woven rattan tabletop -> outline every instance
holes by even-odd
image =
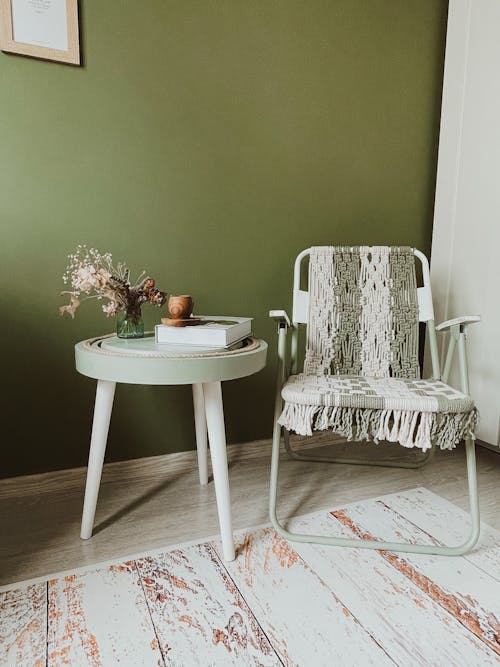
[[[76,368],[81,374],[94,378],[134,384],[190,384],[200,382],[222,381],[247,376],[259,371],[266,365],[267,345],[265,341],[249,337],[230,349],[212,348],[189,346],[157,344],[152,333],[140,339],[121,339],[112,334],[93,338],[79,342],[75,347]]]

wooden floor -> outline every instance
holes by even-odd
[[[14,582],[214,535],[218,532],[217,517],[213,484],[203,487],[198,485],[195,452],[105,465],[97,511],[95,534],[91,540],[80,541],[79,532],[86,469],[79,469],[0,481],[0,585]],[[432,461],[419,470],[293,462],[284,456],[280,471],[280,515],[287,517],[410,488],[425,487],[463,508],[467,509],[467,492],[464,451],[462,447],[453,452],[438,452]],[[254,527],[267,522],[268,477],[270,460],[270,443],[266,441],[228,447],[234,528]],[[498,502],[500,490],[500,456],[478,446],[478,471],[482,520],[500,529]],[[331,449],[337,454],[348,451],[372,456],[376,446],[347,444],[338,441]],[[382,455],[386,451],[411,457],[414,453],[379,445],[377,452]],[[320,434],[317,443],[332,442],[331,434]],[[301,447],[303,441],[298,437],[296,444]]]

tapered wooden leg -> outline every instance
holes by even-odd
[[[192,384],[196,439],[198,459],[199,479],[201,485],[207,485],[208,481],[208,450],[207,427],[205,411],[205,404],[202,384]]]
[[[225,430],[221,386],[221,382],[203,383],[203,389],[205,401],[206,416],[216,496],[224,559],[229,561],[234,560],[235,554],[232,531],[229,483],[227,461]]]
[[[93,526],[105,452],[114,396],[116,383],[99,379],[97,386],[91,440],[83,511],[81,529],[81,539],[91,538]]]

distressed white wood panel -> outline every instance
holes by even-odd
[[[412,667],[460,665],[498,665],[497,658],[492,650],[460,624],[404,574],[397,570],[376,551],[295,543],[294,548],[310,566],[338,596],[364,627],[377,641],[397,664]],[[353,532],[326,512],[311,517],[290,520],[289,526],[293,531],[353,538]],[[357,506],[349,506],[349,512]]]
[[[499,532],[483,527],[483,547],[464,557],[453,558],[389,553],[294,543],[290,545],[268,528],[239,532],[237,561],[223,564],[214,544],[178,547],[160,555],[143,556],[140,560],[62,575],[48,582],[17,585],[0,593],[0,665],[45,666],[48,638],[48,665],[208,665],[301,665],[317,667],[335,665],[471,666],[500,664],[499,647],[500,584]],[[422,488],[354,504],[341,509],[292,520],[291,528],[307,532],[351,536],[355,534],[424,542],[449,541],[459,543],[467,531],[467,515],[450,503]]]
[[[44,582],[35,584],[25,585],[0,593],[0,665],[8,667],[41,667],[46,665],[46,639],[47,599],[46,594],[47,586]]]
[[[426,594],[496,653],[500,656],[500,600],[499,595],[500,587],[485,573],[463,558],[432,555],[382,552],[382,557],[397,570],[406,576]],[[357,535],[392,541],[420,542],[426,544],[435,544],[436,540],[389,506],[383,499],[376,501],[366,501],[362,504],[332,513],[336,519],[351,527]],[[460,522],[460,516],[455,515],[454,522]]]
[[[77,665],[97,667],[107,667],[113,665],[150,666],[163,664],[157,641],[136,567],[133,561],[49,580],[48,587],[48,665]]]
[[[335,665],[351,666],[390,665],[394,664],[375,639],[362,625],[340,597],[310,566],[291,546],[269,527],[252,532],[245,532],[237,534],[237,560],[224,564],[285,665],[312,666],[317,667]],[[221,554],[220,543],[214,543],[215,548]]]
[[[209,544],[201,544],[140,559],[137,564],[147,598],[149,607],[166,665],[188,666],[225,665],[279,665],[280,661],[242,596],[222,565],[218,556]]]
[[[417,488],[397,494],[392,494],[384,497],[385,502],[391,507],[402,514],[435,539],[437,543],[458,544],[464,541],[470,528],[470,516],[454,504],[424,488]],[[500,582],[500,532],[483,523],[479,543],[472,552],[462,557],[487,573],[491,577]]]

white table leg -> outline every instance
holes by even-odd
[[[205,401],[206,416],[216,496],[224,559],[228,561],[234,560],[235,556],[232,528],[229,484],[227,460],[225,430],[221,386],[220,382],[203,383],[203,389]]]
[[[208,449],[207,428],[205,410],[205,404],[202,383],[192,384],[195,426],[197,449],[200,485],[208,485]]]
[[[93,526],[105,452],[114,396],[116,383],[98,379],[96,395],[91,440],[85,494],[81,528],[81,539],[91,538]]]

